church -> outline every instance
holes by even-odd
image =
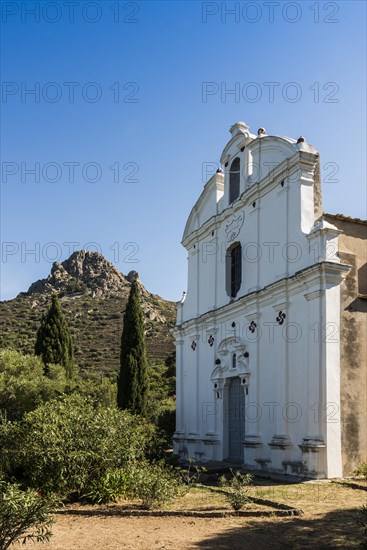
[[[177,304],[177,321],[173,332],[176,342],[177,380],[176,430],[174,436],[174,451],[182,459],[192,458],[199,462],[217,461],[241,465],[245,471],[307,478],[331,478],[349,475],[367,456],[367,374],[366,357],[367,313],[367,221],[340,215],[325,214],[322,205],[319,152],[303,136],[297,139],[267,134],[263,127],[253,134],[245,123],[237,122],[230,129],[231,136],[220,158],[221,166],[205,185],[187,220],[182,242],[188,254],[188,290]]]

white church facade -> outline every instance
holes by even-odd
[[[339,215],[325,215],[322,210],[319,153],[306,140],[267,135],[263,128],[253,135],[245,123],[239,122],[231,126],[231,138],[225,147],[220,160],[222,167],[206,184],[187,221],[182,242],[188,253],[188,288],[184,298],[177,305],[177,323],[173,331],[176,341],[177,388],[176,427],[173,450],[183,459],[191,457],[199,461],[227,461],[240,464],[249,471],[262,471],[315,478],[338,477],[350,472],[367,455],[366,428],[366,329],[366,222]]]

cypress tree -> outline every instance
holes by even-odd
[[[118,386],[117,403],[119,408],[124,409],[128,409],[135,414],[145,415],[147,411],[147,392],[148,388],[147,365],[144,330],[144,317],[140,301],[140,292],[136,277],[132,283],[128,301],[124,316],[123,325],[123,330],[121,340],[120,365],[120,371],[118,379]]]
[[[45,373],[48,374],[48,366],[51,364],[62,364],[66,371],[67,378],[71,379],[74,375],[73,352],[73,347],[72,338],[66,321],[61,308],[57,294],[53,294],[50,307],[48,311],[43,317],[36,336],[35,350],[35,354],[41,357],[45,365]]]

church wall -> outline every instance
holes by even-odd
[[[198,277],[199,275],[199,264],[200,260],[199,256],[200,252],[196,243],[189,248],[188,253],[188,284],[186,297],[182,309],[183,320],[195,317],[198,313],[199,281]]]
[[[262,191],[262,187],[256,190],[250,187],[247,192],[232,205],[227,207],[219,216],[207,225],[207,230],[201,233],[190,243],[189,254],[188,293],[184,308],[184,319],[188,320],[213,309],[227,305],[229,300],[226,290],[226,250],[235,242],[240,242],[242,246],[242,268],[243,272],[242,285],[237,296],[242,296],[266,286],[274,281],[290,275],[313,263],[313,256],[310,252],[307,234],[302,231],[302,223],[308,230],[311,219],[313,224],[313,189],[309,182],[312,177],[313,166],[307,166],[307,170],[299,169],[295,166],[292,173],[285,177],[280,174],[272,188]],[[230,238],[230,232],[228,228],[233,221],[238,225],[235,237]],[[304,214],[303,202],[309,202],[312,215]]]
[[[185,389],[186,409],[185,444],[190,456],[205,460],[222,460],[226,458],[226,415],[223,391],[217,400],[211,376],[217,359],[221,356],[217,349],[220,343],[231,336],[245,340],[249,358],[248,369],[244,370],[249,376],[248,394],[246,398],[246,435],[257,437],[260,445],[255,448],[244,446],[244,464],[252,469],[263,469],[265,464],[267,470],[280,473],[302,473],[311,477],[325,476],[328,469],[338,469],[338,456],[332,434],[326,421],[327,382],[324,370],[326,365],[320,358],[319,327],[314,324],[320,321],[320,309],[326,312],[319,296],[311,300],[305,298],[304,292],[293,292],[276,297],[269,294],[257,308],[256,318],[257,325],[256,336],[249,332],[248,307],[246,302],[233,314],[230,310],[209,314],[190,331],[185,339]],[[311,462],[305,465],[305,456],[300,448],[305,438],[320,439],[327,442],[328,436],[331,448],[327,465],[325,447],[312,452]],[[286,316],[281,326],[276,320],[281,310]],[[238,371],[227,374],[238,376]],[[194,351],[191,347],[194,341],[196,345]],[[199,423],[195,424],[195,419],[200,418]],[[214,341],[210,346],[211,336]]]
[[[367,352],[367,301],[359,296],[367,295],[367,224],[354,222],[331,216],[325,218],[338,227],[342,232],[339,237],[339,254],[341,261],[351,265],[352,269],[341,285],[340,330],[341,376],[340,392],[341,400],[341,435],[343,470],[343,475],[351,475],[356,467],[363,461],[367,461],[367,364],[366,360]]]
[[[174,449],[182,458],[191,457],[200,460],[225,460],[229,455],[229,392],[238,387],[244,399],[245,436],[241,443],[243,464],[250,469],[315,477],[332,477],[342,475],[342,463],[352,458],[345,444],[355,445],[361,429],[366,427],[363,420],[354,421],[350,398],[356,380],[361,385],[361,372],[345,362],[348,338],[342,315],[341,334],[342,351],[333,336],[345,304],[347,290],[343,290],[340,304],[340,283],[352,264],[346,254],[337,256],[339,231],[332,225],[324,222],[314,223],[321,204],[320,189],[314,195],[314,179],[319,187],[317,168],[319,157],[313,146],[292,144],[280,138],[255,139],[242,151],[244,136],[234,136],[221,157],[230,164],[235,156],[250,159],[250,165],[244,165],[241,177],[241,189],[247,189],[232,205],[228,206],[228,173],[215,176],[206,192],[217,192],[217,214],[211,218],[205,189],[190,215],[183,242],[188,251],[188,294],[179,305],[177,326],[175,332],[178,345],[177,379],[178,383],[177,426]],[[230,298],[226,281],[226,250],[235,243],[242,243],[242,284],[236,297]],[[255,165],[265,167],[260,181],[255,178]],[[362,407],[366,405],[366,393],[358,389]],[[339,432],[346,427],[349,441]],[[358,331],[365,327],[358,319]],[[240,380],[240,386],[234,385],[233,378]],[[356,436],[349,428],[356,425]],[[345,386],[340,394],[340,379]],[[359,451],[365,449],[358,441]]]
[[[199,264],[198,283],[199,287],[198,302],[198,312],[204,312],[209,311],[216,307],[216,281],[217,259],[217,240],[215,231],[214,230],[204,236],[202,240],[198,243],[199,251]],[[212,281],[212,285],[208,285],[207,281]]]
[[[340,346],[338,332],[340,309],[340,285],[335,285],[328,289],[325,298],[325,321],[323,329],[323,338],[325,342],[323,349],[324,356],[323,359],[324,367],[323,371],[324,379],[322,383],[325,388],[325,402],[322,413],[323,417],[322,421],[326,435],[325,442],[327,446],[326,448],[328,468],[328,477],[339,477],[342,475],[341,442],[340,403]]]

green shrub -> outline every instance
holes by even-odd
[[[188,461],[188,466],[185,468],[176,467],[175,472],[180,483],[188,488],[190,488],[199,482],[200,476],[206,471],[206,467],[199,467],[195,465],[193,459],[189,458]]]
[[[240,510],[249,499],[247,492],[247,486],[250,484],[253,477],[249,474],[241,474],[238,470],[235,474],[231,469],[232,478],[228,480],[224,475],[220,478],[219,482],[222,487],[226,487],[230,490],[226,493],[226,497],[231,506],[235,510]]]
[[[97,406],[106,407],[106,408],[110,407],[114,408],[116,403],[117,389],[117,384],[106,377],[101,382],[101,378],[78,380],[73,391],[89,399]]]
[[[158,427],[165,435],[167,442],[172,446],[172,438],[175,431],[176,423],[176,405],[174,400],[168,400],[167,398],[158,411],[156,423]]]
[[[46,403],[34,411],[26,414],[21,422],[0,424],[0,445],[7,476],[16,475],[21,478],[30,486],[42,490],[45,494],[56,493],[62,498],[79,499],[93,491],[97,500],[96,489],[108,472],[124,469],[132,462],[141,460],[154,449],[155,430],[151,426],[126,411],[121,411],[116,408],[95,408],[90,401],[78,395],[70,395],[59,400]],[[105,491],[100,498],[105,499]]]
[[[14,542],[21,541],[24,543],[28,540],[36,542],[42,542],[49,541],[51,534],[51,525],[53,521],[50,514],[52,513],[55,507],[55,501],[50,499],[45,499],[35,491],[30,488],[23,492],[17,484],[12,484],[1,481],[0,484],[0,549],[5,550],[11,546]]]
[[[18,473],[19,467],[18,461],[14,459],[17,457],[16,449],[20,436],[20,425],[16,422],[11,422],[7,420],[6,415],[1,415],[0,418],[0,480],[6,479],[6,477],[19,479]]]
[[[21,353],[7,349],[5,350],[0,350],[0,409],[7,418],[11,420],[16,420],[22,418],[23,414],[32,410],[44,402],[54,398],[64,392],[68,386],[66,379],[65,370],[60,366],[50,365],[48,377],[44,375],[44,366],[40,358],[30,355],[22,355]]]
[[[180,490],[179,484],[171,468],[167,467],[163,462],[155,463],[148,463],[146,460],[141,462],[133,464],[129,469],[128,484],[128,495],[141,501],[142,508],[149,509],[156,507],[175,498],[178,494]]]
[[[117,384],[105,377],[101,382],[101,377],[77,378],[72,381],[67,380],[65,370],[61,365],[49,365],[47,377],[44,373],[44,366],[40,358],[32,355],[24,355],[11,349],[0,350],[0,413],[5,414],[9,420],[20,420],[26,412],[30,412],[42,404],[64,394],[78,393],[86,397],[90,397],[94,404],[109,407],[116,405]]]
[[[367,462],[363,462],[355,469],[354,474],[355,476],[362,477],[367,480]]]
[[[125,471],[121,470],[107,470],[99,477],[92,480],[88,488],[87,492],[81,495],[81,501],[88,502],[95,504],[101,504],[111,502],[117,502],[122,496],[126,494],[128,485],[127,483],[128,475]]]
[[[158,426],[166,440],[167,445],[170,447],[172,444],[172,437],[175,430],[175,426],[176,420],[175,416],[176,412],[175,393],[175,380],[170,371],[170,367],[161,362],[157,361],[148,365],[148,376],[149,380],[148,401],[149,405],[148,409],[147,418],[156,425]]]

